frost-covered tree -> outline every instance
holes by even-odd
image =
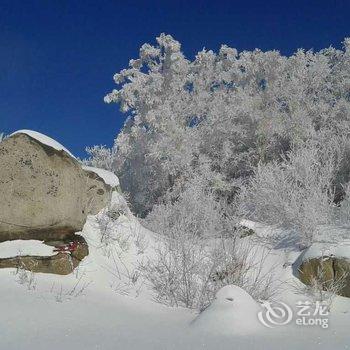
[[[349,224],[350,190],[350,39],[345,39],[342,51],[331,47],[318,52],[299,50],[288,58],[277,51],[256,50],[240,52],[223,44],[218,52],[203,49],[191,60],[186,59],[179,43],[169,35],[161,34],[154,45],[144,43],[137,58],[130,60],[129,67],[113,76],[118,87],[105,97],[105,102],[118,104],[127,117],[126,121],[111,150],[98,146],[88,150],[91,156],[89,164],[104,167],[117,173],[123,190],[129,193],[129,199],[137,215],[144,217],[143,224],[161,235],[154,259],[141,266],[141,270],[152,286],[157,299],[167,304],[198,308],[205,307],[212,299],[216,291],[224,285],[233,283],[243,287],[256,297],[268,296],[272,286],[270,277],[261,276],[251,279],[254,269],[249,262],[249,256],[254,255],[249,246],[241,250],[245,240],[238,224],[243,217],[282,227],[289,227],[294,234],[288,240],[306,246],[313,242],[318,232],[319,225],[336,223]]]
[[[119,102],[122,110],[130,114],[122,132],[117,137],[116,144],[118,149],[116,161],[116,165],[123,188],[130,193],[132,202],[137,212],[141,214],[150,210],[157,201],[174,183],[175,179],[186,171],[192,161],[193,147],[195,143],[188,126],[191,114],[190,109],[191,95],[184,87],[188,73],[189,63],[184,57],[180,50],[180,44],[169,36],[161,35],[157,40],[158,44],[156,47],[146,44],[141,47],[139,59],[130,61],[130,68],[122,71],[114,77],[116,83],[120,85],[121,89],[115,90],[104,99],[108,102]]]
[[[158,37],[156,46],[146,44],[141,47],[139,57],[130,61],[129,68],[123,70],[114,77],[118,87],[105,97],[106,102],[117,102],[128,116],[126,123],[115,144],[117,151],[112,165],[120,177],[122,186],[130,195],[130,199],[137,213],[143,216],[163,200],[174,201],[184,189],[185,184],[207,168],[209,172],[204,177],[207,184],[221,197],[231,202],[243,182],[255,173],[256,165],[282,161],[289,152],[303,146],[306,140],[332,139],[336,135],[350,135],[350,39],[344,40],[344,50],[329,48],[318,52],[299,50],[292,56],[286,57],[275,51],[263,52],[259,50],[238,52],[224,44],[217,54],[210,50],[201,50],[192,61],[187,60],[182,53],[180,44],[169,35],[162,34]],[[348,165],[343,162],[335,176],[334,185],[340,190],[344,181],[348,181]]]
[[[110,149],[104,146],[100,145],[99,146],[87,147],[86,150],[90,158],[82,160],[83,164],[88,165],[94,167],[105,169],[110,171],[114,171],[115,170],[114,161],[115,163],[116,153],[116,149],[117,148],[113,147]]]

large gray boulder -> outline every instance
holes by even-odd
[[[88,214],[95,214],[108,204],[112,187],[104,182],[102,178],[94,172],[84,170],[79,163],[68,151],[50,146],[25,133],[16,133],[0,143],[0,241],[12,239],[41,239],[62,238],[75,232],[81,231],[86,220]]]

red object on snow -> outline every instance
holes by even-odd
[[[73,252],[77,249],[78,245],[78,242],[76,241],[72,242],[69,243],[69,244],[62,246],[56,247],[56,249],[54,249],[54,252]]]

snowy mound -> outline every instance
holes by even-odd
[[[244,334],[254,332],[262,328],[262,326],[258,321],[258,313],[261,309],[260,305],[246,292],[242,288],[232,285],[224,287],[217,292],[216,297],[212,304],[201,313],[193,322],[193,327],[204,331],[220,334]]]
[[[33,240],[15,240],[13,241],[7,241],[0,243],[0,258],[7,258],[20,255],[48,256],[56,254],[53,251],[53,247],[46,245],[39,241]]]
[[[83,169],[89,171],[96,173],[97,175],[103,179],[106,184],[111,186],[113,188],[119,186],[119,180],[117,176],[113,173],[109,171],[103,169],[87,166],[83,166]]]
[[[58,142],[51,138],[45,135],[35,131],[29,130],[19,130],[10,135],[11,136],[17,134],[25,134],[37,140],[43,144],[44,144],[53,148],[59,151],[64,151],[72,157],[75,158],[73,154],[67,149]]]

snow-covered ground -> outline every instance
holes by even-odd
[[[348,332],[350,321],[350,303],[348,299],[337,297],[333,303],[329,329],[324,329],[319,326],[299,326],[292,322],[287,325],[268,328],[258,322],[258,312],[264,308],[238,287],[227,287],[220,291],[215,301],[200,315],[182,308],[171,308],[153,302],[151,293],[142,282],[130,282],[136,263],[148,258],[148,252],[157,239],[156,235],[146,230],[131,216],[121,216],[118,221],[118,233],[120,240],[113,244],[102,244],[95,216],[90,216],[81,234],[88,242],[90,253],[71,275],[63,276],[44,274],[16,273],[14,269],[0,269],[0,303],[1,307],[0,328],[0,349],[37,349],[210,349],[341,349],[347,349],[350,345],[350,336]],[[289,251],[287,259],[285,250],[274,249],[266,264],[277,264],[277,275],[286,282],[282,293],[276,298],[295,308],[297,301],[308,299],[294,287],[300,282],[293,276],[288,260],[294,261],[299,253]],[[16,241],[9,243],[1,243],[0,248],[2,254],[9,255],[11,246],[14,253],[18,247],[27,252],[29,248],[46,255],[50,248],[35,241]],[[139,249],[141,239],[143,248]]]
[[[42,244],[42,242],[34,240],[17,240],[15,241],[10,241],[0,242],[0,258],[6,258],[15,256],[20,255],[28,255],[43,256],[47,256],[54,255],[54,247]]]

